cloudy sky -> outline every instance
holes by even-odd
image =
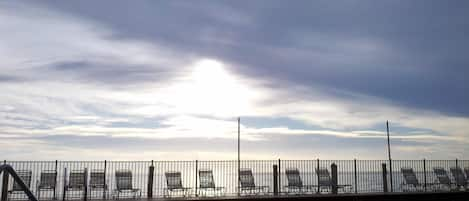
[[[430,159],[465,158],[469,152],[469,24],[469,1],[398,0],[288,1],[96,1],[92,0],[74,1],[51,0],[47,1],[0,1],[0,137],[1,159],[14,160],[49,159],[100,160],[236,159],[237,116],[241,117],[242,159],[354,159],[386,159],[385,121],[390,120],[392,152],[394,159]]]

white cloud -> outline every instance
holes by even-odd
[[[17,139],[61,135],[86,136],[105,136],[119,138],[167,139],[184,138],[233,139],[236,135],[236,116],[266,118],[283,117],[321,128],[317,129],[294,129],[284,125],[267,127],[242,125],[243,139],[253,141],[267,141],[272,135],[323,135],[344,138],[384,138],[384,122],[389,119],[392,124],[430,132],[418,133],[412,131],[401,133],[392,131],[392,139],[416,142],[429,142],[468,143],[466,133],[469,128],[469,118],[455,117],[430,111],[412,110],[372,97],[349,93],[355,99],[349,100],[336,97],[326,89],[313,87],[306,89],[293,86],[289,88],[271,88],[261,84],[261,78],[244,78],[229,71],[237,65],[218,60],[203,58],[183,52],[176,52],[152,42],[113,38],[113,30],[93,21],[84,20],[45,8],[26,5],[3,3],[0,7],[0,56],[2,73],[25,78],[33,81],[0,83],[0,124],[2,148],[15,152],[32,144],[38,145],[47,153],[59,150],[43,141]],[[93,64],[92,68],[138,68],[142,65],[149,67],[152,72],[175,72],[174,76],[163,80],[157,79],[144,83],[131,84],[124,86],[109,86],[67,78],[74,76],[74,72],[61,72],[50,67],[58,63],[71,61],[86,61]],[[379,47],[364,41],[361,51],[367,52]],[[95,71],[77,66],[78,71],[92,75]],[[78,150],[70,148],[60,153],[64,155]],[[440,149],[455,153],[448,145]],[[400,151],[413,151],[408,147],[401,146]],[[113,150],[100,150],[107,154],[113,155]],[[144,120],[155,120],[155,126],[149,123]],[[5,143],[15,139],[16,145]],[[128,123],[124,127],[113,124]],[[377,125],[383,125],[383,129],[377,129]]]

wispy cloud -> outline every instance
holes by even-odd
[[[196,140],[220,142],[233,141],[237,131],[236,117],[255,117],[267,121],[276,116],[301,124],[303,128],[295,128],[288,122],[272,122],[272,126],[248,125],[243,122],[241,129],[246,148],[257,150],[248,157],[279,156],[272,151],[305,153],[313,142],[331,139],[356,141],[376,147],[385,138],[384,121],[391,120],[391,136],[401,156],[420,150],[429,153],[441,152],[451,156],[467,154],[467,149],[461,148],[468,143],[469,118],[440,112],[434,110],[408,107],[390,100],[351,90],[322,85],[308,85],[267,75],[250,76],[248,68],[257,69],[255,63],[243,62],[200,51],[185,50],[144,38],[118,37],[119,31],[101,22],[69,14],[32,3],[27,4],[4,2],[0,4],[0,36],[3,40],[0,49],[0,90],[3,94],[0,103],[0,145],[19,158],[28,158],[37,153],[56,153],[64,158],[71,153],[85,151],[80,157],[87,158],[98,149],[102,154],[96,157],[126,158],[137,152],[132,150],[119,156],[115,155],[109,139],[162,141]],[[312,57],[318,61],[317,65],[328,64],[338,65],[385,60],[395,52],[392,46],[380,39],[369,37],[342,38],[335,43],[324,42],[338,39],[332,35],[293,32],[286,35],[290,45],[270,46],[250,44],[254,49],[286,62],[290,60],[310,62]],[[223,157],[231,154],[195,148],[169,148],[147,153],[138,157],[195,157]],[[219,20],[234,27],[250,26],[254,23],[261,23],[254,16],[242,14],[231,8],[221,6],[229,15]],[[76,145],[62,146],[49,139],[63,136],[71,138],[98,139],[104,146],[91,150]],[[311,144],[294,147],[290,141],[304,139]],[[216,6],[207,8],[212,17],[221,14]],[[35,146],[34,153],[20,153],[22,148]],[[268,147],[276,145],[289,147],[279,151]],[[351,145],[347,149],[361,150],[359,145]],[[186,149],[195,150],[195,154],[185,154]],[[370,70],[369,66],[363,66],[359,72]],[[228,40],[229,44],[236,44],[236,40]],[[59,138],[65,143],[68,138]],[[257,146],[266,149],[258,151]],[[208,34],[208,38],[213,39],[213,35]],[[297,157],[310,157],[305,154]]]

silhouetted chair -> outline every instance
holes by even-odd
[[[451,180],[447,173],[447,172],[444,168],[440,167],[436,167],[432,169],[437,179],[437,183],[435,183],[435,186],[438,186],[439,188],[443,187],[447,187],[450,191],[452,187],[452,185]]]
[[[103,193],[103,198],[106,198],[106,192],[108,189],[108,187],[106,181],[105,172],[101,170],[92,170],[90,173],[90,178],[89,185],[90,197],[93,191],[102,191]]]
[[[132,179],[132,172],[129,170],[117,170],[115,173],[116,183],[116,187],[114,197],[119,200],[121,192],[122,193],[131,193],[133,194],[133,198],[141,197],[141,190],[137,188],[133,188]]]
[[[165,172],[165,175],[167,183],[167,187],[164,192],[164,197],[170,197],[176,194],[177,195],[178,193],[182,193],[183,198],[184,197],[188,196],[191,188],[183,187],[181,176],[181,173],[179,172]]]
[[[464,173],[465,171],[467,181],[469,182],[469,167],[465,167],[464,169]]]
[[[45,170],[41,172],[39,181],[37,181],[37,196],[38,200],[40,199],[41,195],[41,191],[45,190],[49,191],[53,191],[53,198],[55,201],[56,197],[56,192],[57,176],[57,172],[54,170]]]
[[[288,185],[286,186],[285,187],[288,193],[301,193],[311,191],[313,187],[318,187],[314,185],[303,185],[303,182],[300,176],[300,173],[298,169],[286,169],[285,172],[288,181]]]
[[[75,171],[70,171],[68,182],[64,189],[65,197],[67,196],[67,192],[72,191],[84,191],[85,189],[85,171],[81,170],[73,170]]]
[[[253,175],[251,169],[241,169],[239,173],[240,185],[240,193],[246,195],[258,194],[260,193],[267,194],[269,189],[269,187],[267,186],[256,186],[255,183]]]
[[[213,192],[214,197],[215,196],[222,195],[224,194],[224,187],[216,187],[213,177],[213,173],[212,170],[199,170],[199,194],[203,196],[207,196],[207,192]]]
[[[334,184],[332,180],[329,172],[327,168],[321,168],[317,169],[316,167],[316,173],[318,176],[318,188],[319,192],[328,192],[332,191],[332,188]],[[344,192],[348,192],[351,190],[352,186],[348,184],[340,184],[342,185],[337,184],[337,186],[338,190],[342,190]]]
[[[450,171],[455,181],[456,186],[459,188],[467,188],[467,180],[465,175],[461,168],[457,167],[452,167],[451,166]]]
[[[401,172],[404,178],[404,183],[401,184],[403,191],[413,191],[411,190],[418,191],[422,191],[423,189],[423,185],[420,184],[415,173],[412,168],[403,167],[405,168],[401,168]]]
[[[31,170],[20,170],[16,171],[17,174],[28,188],[30,188],[31,184],[32,172]],[[19,184],[15,181],[11,190],[7,192],[11,193],[9,194],[14,194],[23,193],[23,190]]]

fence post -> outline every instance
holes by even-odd
[[[198,185],[197,187],[198,179],[198,160],[196,160],[195,163],[195,196],[198,197]]]
[[[9,173],[7,171],[3,171],[3,176],[1,196],[1,201],[7,201],[8,197],[8,187],[9,177]]]
[[[337,166],[334,162],[331,166],[331,170],[332,184],[332,194],[337,194],[338,192],[338,177]]]
[[[63,182],[63,187],[62,200],[65,201],[66,199],[67,185],[66,181],[67,173],[67,167],[64,167]]]
[[[104,185],[103,194],[103,199],[106,199],[106,192],[107,186],[106,182],[107,166],[107,160],[105,160],[104,163],[104,174],[103,181],[104,179],[103,183]]]
[[[387,172],[386,163],[382,163],[382,170],[383,186],[383,192],[386,193],[388,192],[388,187],[387,176]]]
[[[357,161],[358,160],[354,159],[354,177],[355,191],[356,195],[358,192],[357,188],[358,188],[357,172]]]
[[[318,181],[317,189],[317,193],[321,192],[320,191],[320,187],[319,183],[320,177],[318,173],[316,173],[317,175],[317,183]],[[318,157],[317,162],[316,172],[319,171],[320,166],[320,162]]]
[[[389,162],[390,170],[389,168],[390,172],[389,170],[390,179],[389,177],[390,183],[390,192],[393,192],[394,188],[393,190],[393,180],[392,165],[392,159],[390,159]]]
[[[153,182],[154,172],[153,159],[150,167],[149,167],[148,184],[147,193],[148,191],[147,196],[148,198],[152,198],[153,196]]]
[[[424,157],[423,162],[424,176],[424,190],[426,193],[427,189],[427,180],[426,165],[426,160]]]
[[[280,195],[282,189],[281,188],[281,161],[279,157],[278,162],[278,191]]]
[[[278,169],[277,165],[274,164],[273,167],[273,191],[275,196],[278,195],[278,174],[277,170],[278,172],[277,167]]]
[[[459,190],[460,187],[459,182],[460,184],[459,179],[460,181],[459,171],[458,160],[456,157],[455,161],[455,165],[456,171],[455,171],[456,173],[455,178],[455,182]]]
[[[55,185],[53,191],[53,200],[56,200],[57,198],[56,194],[56,190],[58,185],[57,185],[58,169],[58,160],[55,160],[55,179],[54,177],[55,181]]]
[[[84,199],[82,200],[87,201],[88,197],[88,184],[87,186],[88,182],[88,168],[85,168],[84,171],[84,185],[85,183],[84,188]]]

